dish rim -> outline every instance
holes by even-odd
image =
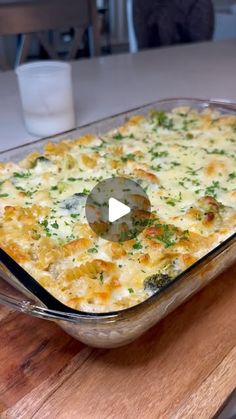
[[[181,273],[169,283],[161,288],[152,295],[143,301],[130,307],[119,310],[107,312],[87,312],[76,310],[76,313],[70,313],[61,311],[53,310],[43,306],[39,306],[23,300],[20,302],[14,298],[5,295],[0,292],[0,302],[6,303],[14,308],[19,308],[21,311],[28,312],[37,316],[44,317],[54,320],[55,319],[76,322],[80,319],[87,320],[106,320],[110,321],[119,320],[133,315],[151,305],[169,289],[181,281],[196,270],[206,262],[211,261],[229,247],[236,241],[236,231],[234,233]],[[43,138],[8,149],[0,152],[0,157],[5,154],[17,150],[49,141],[59,137],[59,141],[62,136],[74,133],[79,130],[86,129],[96,124],[100,123],[120,117],[125,116],[130,113],[141,111],[142,112],[147,108],[170,104],[176,102],[187,102],[178,106],[189,106],[194,108],[194,103],[201,105],[205,108],[209,108],[214,107],[218,110],[227,111],[236,115],[236,103],[224,100],[225,101],[206,99],[177,97],[175,98],[167,98],[158,100],[105,118],[99,119],[90,123],[83,125],[71,130],[48,137]]]

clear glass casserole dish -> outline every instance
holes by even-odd
[[[0,303],[7,305],[19,311],[38,317],[56,322],[65,331],[77,339],[91,346],[109,348],[121,346],[134,340],[177,307],[184,301],[207,284],[235,261],[236,241],[236,234],[233,235],[177,277],[168,285],[143,302],[133,307],[119,311],[102,314],[92,314],[80,312],[77,314],[51,310],[46,307],[18,283],[17,279],[12,277],[4,267],[0,265]],[[153,103],[145,106],[77,129],[65,134],[50,138],[51,141],[58,141],[64,137],[74,138],[87,133],[104,133],[123,124],[127,118],[137,114],[146,115],[150,110],[155,109],[169,111],[178,106],[187,106],[200,110],[210,107],[218,110],[223,114],[236,114],[236,109],[233,104],[207,101],[194,99],[169,99]],[[0,161],[18,161],[33,150],[40,150],[49,139],[44,139],[0,154]]]

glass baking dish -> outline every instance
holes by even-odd
[[[133,307],[119,311],[102,314],[94,314],[79,312],[75,314],[51,310],[46,307],[23,287],[19,285],[17,279],[10,275],[4,267],[0,265],[0,303],[7,305],[21,312],[55,322],[68,333],[77,339],[91,346],[106,348],[112,348],[124,345],[134,340],[138,337],[200,289],[207,285],[210,281],[233,263],[236,259],[236,234],[233,235],[177,277],[168,285],[143,302]],[[153,109],[169,111],[178,106],[188,106],[199,110],[209,108],[217,109],[223,114],[236,114],[236,105],[226,102],[209,101],[196,99],[168,99],[146,105],[142,107],[80,128],[51,138],[50,141],[59,141],[63,138],[75,138],[86,133],[104,133],[123,124],[126,119],[134,115],[146,115]],[[33,150],[41,150],[49,138],[41,140],[7,151],[0,154],[0,161],[18,161]]]

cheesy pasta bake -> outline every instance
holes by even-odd
[[[0,246],[45,288],[62,303],[80,311],[102,313],[121,310],[140,303],[169,283],[178,275],[234,233],[236,229],[236,115],[220,115],[217,111],[208,109],[200,111],[185,107],[178,107],[171,112],[153,111],[148,117],[134,116],[122,126],[103,135],[85,135],[76,139],[46,144],[43,153],[34,152],[18,163],[0,163]],[[85,214],[85,204],[87,196],[95,185],[102,180],[117,176],[134,180],[141,185],[147,194],[151,203],[152,211],[143,231],[134,239],[122,242],[109,242],[96,235],[87,222]]]

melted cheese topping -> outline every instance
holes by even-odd
[[[101,136],[86,135],[78,139],[46,144],[43,156],[36,151],[19,163],[0,164],[0,245],[6,251],[44,287],[59,300],[76,309],[89,312],[107,312],[126,308],[143,301],[232,234],[236,229],[236,116],[223,115],[208,110],[201,112],[187,108],[178,108],[169,113],[155,111],[147,118],[140,116],[134,117],[118,129]],[[136,239],[122,243],[108,242],[95,235],[86,221],[84,208],[86,197],[97,182],[113,176],[122,176],[136,180],[146,190],[152,205],[152,215],[145,229]]]

